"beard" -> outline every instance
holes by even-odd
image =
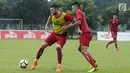
[[[52,14],[55,15],[58,13],[56,12],[54,13]]]

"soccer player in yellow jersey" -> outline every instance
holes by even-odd
[[[33,61],[31,69],[34,70],[37,65],[37,63],[40,57],[43,53],[43,52],[47,46],[51,46],[52,44],[57,43],[56,45],[57,55],[58,65],[56,71],[58,72],[62,71],[61,65],[62,59],[62,49],[65,43],[66,43],[66,40],[67,36],[66,38],[67,32],[61,31],[61,29],[62,27],[67,25],[71,22],[73,21],[74,17],[66,13],[62,12],[58,10],[58,6],[54,4],[55,5],[50,6],[50,10],[51,14],[49,17],[46,25],[46,30],[49,23],[50,22],[52,22],[53,32],[51,32],[51,33],[44,41],[41,45],[37,53],[35,60]]]

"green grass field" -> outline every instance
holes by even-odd
[[[32,70],[30,69],[32,61],[34,60],[37,50],[42,42],[42,40],[0,40],[0,73],[56,73],[55,70],[57,66],[57,61],[56,57],[57,57],[55,46],[55,45],[52,46],[45,49],[44,54],[43,54],[39,61],[39,64],[35,70]],[[108,51],[105,47],[106,41],[92,41],[90,47],[89,46],[89,51],[94,58],[96,58],[99,63],[99,70],[96,72],[94,73],[130,73],[130,42],[119,42],[120,52],[116,52],[114,45],[115,44],[110,45]],[[63,49],[63,61],[62,65],[63,71],[60,73],[87,73],[88,69],[89,71],[89,64],[78,51],[77,49],[79,44],[79,41],[77,40],[68,40],[66,44]],[[27,68],[25,69],[21,69],[18,64],[21,59],[27,59],[29,62],[29,64]]]

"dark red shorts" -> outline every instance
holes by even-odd
[[[117,38],[117,32],[115,31],[111,31],[112,38]]]
[[[89,44],[92,39],[92,33],[84,33],[86,34],[81,34],[80,37],[80,46],[88,46],[89,48]]]
[[[50,34],[45,40],[45,42],[47,42],[49,46],[50,46],[56,42],[61,45],[62,48],[66,42],[67,37],[65,36],[67,35],[60,35],[56,34],[53,32],[51,33]]]

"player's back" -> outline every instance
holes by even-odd
[[[83,12],[81,10],[77,10],[76,13],[76,20],[81,20],[81,24],[79,25],[80,29],[82,32],[83,33],[88,33],[92,31],[90,30],[86,21],[86,19]]]

